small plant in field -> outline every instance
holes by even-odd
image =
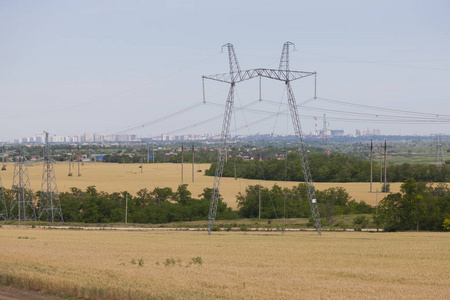
[[[18,239],[34,239],[36,238],[31,238],[27,236],[19,236]]]
[[[167,266],[175,265],[175,259],[173,258],[167,258],[164,263],[164,264],[167,268]]]
[[[196,257],[192,258],[192,263],[195,264],[202,265],[203,261],[201,257],[197,256],[199,257]]]
[[[138,264],[141,268],[144,264],[144,261],[142,258],[138,260]]]
[[[132,264],[136,264],[136,260],[133,258],[131,261]]]

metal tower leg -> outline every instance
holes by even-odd
[[[212,234],[211,233],[216,215],[218,203],[220,187],[226,155],[227,141],[229,134],[231,119],[234,103],[234,89],[235,85],[233,82],[230,87],[229,93],[227,99],[223,122],[222,129],[221,138],[221,142],[219,150],[214,181],[214,182],[211,200],[208,217],[208,235]]]
[[[292,89],[289,80],[286,83],[290,111],[295,133],[297,137],[299,144],[299,152],[301,160],[302,169],[306,186],[311,209],[312,215],[318,234],[321,235],[321,222],[315,194],[315,189],[313,183],[306,152],[305,148],[304,143],[303,135],[299,118],[298,111],[296,103]]]

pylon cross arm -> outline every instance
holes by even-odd
[[[236,83],[248,80],[259,76],[272,79],[283,81],[291,81],[314,75],[317,73],[315,72],[293,71],[287,70],[267,69],[261,68],[253,69],[236,72],[227,73],[212,75],[202,76],[202,78],[207,79],[228,83]]]

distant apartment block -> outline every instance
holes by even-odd
[[[356,129],[356,136],[373,136],[380,135],[380,129],[372,129],[374,130],[366,129]]]

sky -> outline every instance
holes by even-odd
[[[0,141],[36,135],[46,131],[53,135],[79,135],[86,133],[113,134],[123,132],[144,137],[158,136],[163,133],[178,134],[220,133],[223,114],[229,88],[228,84],[206,80],[204,85],[206,105],[203,101],[202,76],[229,72],[228,53],[220,51],[223,44],[232,43],[241,69],[264,68],[278,69],[283,44],[288,41],[295,43],[295,51],[290,52],[290,70],[317,72],[316,100],[313,76],[292,82],[303,130],[311,133],[322,128],[325,114],[327,128],[353,134],[357,128],[376,129],[387,135],[412,135],[449,134],[450,122],[450,1],[206,1],[18,1],[0,0]],[[236,84],[235,109],[230,131],[234,134],[274,133],[293,134],[292,124],[288,115],[285,84],[263,78],[260,89],[258,78]]]

